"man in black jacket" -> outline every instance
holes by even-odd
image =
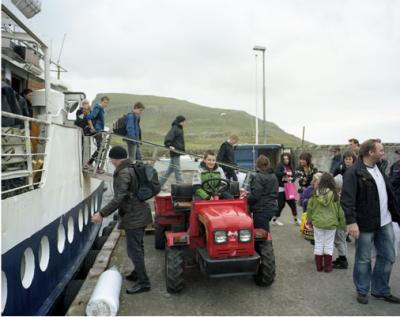
[[[253,176],[250,182],[250,192],[247,201],[250,207],[250,210],[253,215],[254,228],[261,228],[270,231],[269,222],[278,210],[278,195],[279,185],[278,180],[272,168],[270,168],[270,161],[266,156],[260,155],[256,161],[257,174]]]
[[[149,205],[145,202],[140,201],[135,194],[135,187],[136,177],[132,166],[132,162],[128,157],[126,150],[120,146],[115,146],[110,150],[109,155],[112,163],[115,167],[113,179],[114,198],[98,212],[94,213],[91,221],[95,223],[100,223],[103,217],[109,216],[117,209],[120,216],[120,223],[119,228],[124,229],[126,233],[127,252],[129,257],[134,264],[135,270],[125,277],[127,280],[134,281],[138,280],[136,284],[126,290],[128,294],[134,294],[150,290],[150,282],[145,269],[143,240],[145,227],[153,222]]]
[[[185,150],[185,145],[183,128],[186,123],[186,119],[183,115],[178,115],[172,123],[171,128],[167,134],[164,140],[164,145],[170,149],[170,163],[164,175],[160,177],[160,184],[162,188],[163,186],[171,174],[175,172],[176,183],[182,183],[183,179],[182,174],[180,168],[180,154],[173,151],[176,150],[184,152]]]
[[[400,304],[400,299],[392,295],[390,291],[389,283],[392,266],[395,260],[393,222],[400,223],[400,214],[396,207],[393,190],[385,174],[381,172],[377,165],[384,155],[384,147],[378,139],[369,139],[362,144],[359,151],[359,158],[355,164],[347,170],[344,176],[341,198],[341,204],[345,213],[348,231],[357,240],[353,278],[357,293],[357,301],[362,304],[368,304],[368,294],[371,289],[371,295],[391,303]],[[371,252],[372,244],[374,243],[377,253],[375,265],[371,273]]]
[[[397,203],[397,206],[400,210],[400,149],[398,149],[394,152],[397,154],[397,159],[392,165],[390,168],[389,178],[392,185],[394,189],[395,194]]]
[[[237,143],[239,139],[237,135],[233,134],[220,146],[220,148],[218,152],[217,161],[223,163],[224,163],[235,166],[236,165],[235,161],[234,150],[233,146]],[[237,181],[238,179],[236,174],[233,168],[221,165],[227,179],[230,180]]]
[[[82,102],[82,107],[76,111],[76,119],[74,123],[76,126],[80,127],[83,131],[84,135],[91,135],[90,129],[87,118],[90,112],[90,104],[88,99],[84,99]]]

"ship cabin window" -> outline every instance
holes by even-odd
[[[80,232],[82,232],[84,223],[84,218],[83,220],[84,216],[83,215],[84,209],[82,210],[83,209],[79,210],[78,217],[78,228]]]
[[[1,311],[3,314],[6,305],[7,299],[7,294],[8,290],[6,274],[2,271],[1,284]]]
[[[22,284],[25,289],[29,288],[31,285],[34,277],[35,267],[35,260],[33,251],[31,248],[27,248],[24,253],[21,262],[20,271]]]
[[[68,242],[71,243],[73,242],[74,236],[74,222],[72,217],[70,216],[68,220],[67,229],[68,230],[67,233]]]
[[[48,236],[43,236],[40,243],[38,256],[39,258],[39,266],[42,272],[43,271],[44,272],[47,268],[49,263],[50,255],[50,248],[49,241],[47,237]]]
[[[60,223],[57,232],[57,247],[58,251],[60,254],[64,251],[66,239],[66,236],[64,227],[62,223]]]

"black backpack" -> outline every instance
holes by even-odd
[[[126,114],[116,120],[113,124],[113,132],[116,134],[125,136],[127,133],[126,127],[127,117],[128,114]]]
[[[137,179],[136,186],[136,194],[137,198],[141,201],[145,201],[151,198],[159,193],[161,189],[161,186],[159,182],[158,175],[157,171],[151,166],[147,164],[141,163],[133,163],[132,166],[135,172],[136,178]]]

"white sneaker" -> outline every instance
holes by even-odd
[[[281,226],[285,225],[284,224],[278,220],[275,221],[276,225]]]
[[[296,217],[295,224],[299,226],[301,225],[301,220],[297,218]]]
[[[273,217],[271,221],[271,224],[276,226],[278,224],[276,222],[277,218],[275,217]]]

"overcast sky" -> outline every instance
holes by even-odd
[[[42,0],[42,12],[28,22],[47,41],[53,41],[53,59],[57,60],[63,34],[67,35],[60,63],[70,71],[63,78],[73,89],[85,91],[91,99],[99,92],[119,92],[165,96],[186,100],[208,106],[244,110],[255,115],[256,95],[258,90],[259,115],[262,119],[262,56],[258,55],[258,89],[256,89],[256,60],[253,45],[266,46],[266,119],[274,122],[286,131],[301,137],[302,125],[306,126],[306,139],[319,144],[345,143],[349,137],[357,137],[361,141],[371,137],[379,137],[385,142],[400,142],[400,1],[378,0],[303,0],[222,1],[218,0],[153,0],[132,1],[80,0]]]

